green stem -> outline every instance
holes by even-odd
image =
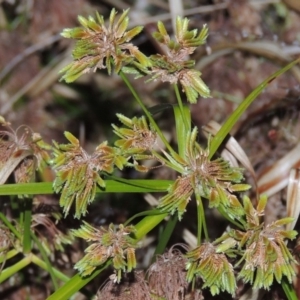
[[[19,253],[17,250],[13,249],[14,250],[11,250],[6,253],[2,253],[0,257],[0,264],[4,263],[11,258],[15,256]],[[0,270],[2,267],[1,265]]]
[[[11,277],[18,272],[24,268],[31,263],[31,259],[30,255],[29,255],[13,265],[3,270],[2,271],[0,275],[0,283]]]
[[[90,275],[83,277],[79,274],[77,274],[74,276],[64,285],[58,290],[48,297],[47,300],[66,300],[71,298],[74,294],[80,290],[85,286],[93,279],[97,276],[111,264],[111,260],[108,260],[108,261],[98,268]]]
[[[179,85],[175,84],[173,86],[174,88],[177,100],[180,110],[182,117],[182,119],[187,130],[189,128],[189,124],[187,122],[186,118],[183,116],[185,116],[184,112],[184,108],[181,97],[178,86]]]
[[[189,133],[191,130],[191,117],[190,108],[186,106],[183,106],[181,111],[178,105],[177,105],[173,107],[174,112],[175,124],[177,139],[179,156],[183,159],[185,158],[186,151],[187,137]],[[187,128],[185,124],[189,124]]]
[[[38,257],[36,255],[32,254],[31,256],[32,258],[32,262],[41,268],[49,272],[49,268],[45,262],[43,261]],[[55,276],[59,279],[64,282],[68,282],[70,279],[70,278],[55,268],[53,267],[51,267]],[[81,291],[87,298],[88,299],[92,298],[92,293],[86,289],[82,287]]]
[[[132,193],[153,192],[157,192],[166,191],[173,181],[169,180],[139,179],[132,179],[122,180],[118,177],[114,177],[114,180],[105,180],[106,185],[105,189],[98,187],[96,193]],[[25,193],[29,195],[44,194],[54,194],[52,183],[39,183],[17,184],[7,184],[0,186],[0,195],[21,195]],[[16,235],[16,236],[20,237],[20,233],[17,234],[12,230]],[[0,217],[1,219],[1,212]]]
[[[165,251],[167,244],[173,232],[178,220],[178,214],[174,214],[176,215],[171,216],[166,225],[158,241],[158,246],[157,244],[152,260],[153,263],[155,261],[156,255],[161,254]]]
[[[135,234],[135,238],[138,240],[142,239],[145,235],[158,225],[158,224],[164,220],[164,218],[169,214],[165,213],[163,214],[161,214],[153,216],[148,216],[144,218],[138,223],[135,226],[136,230],[137,230]]]
[[[122,79],[125,83],[140,106],[149,120],[151,124],[156,131],[159,136],[166,147],[170,152],[171,153],[175,153],[175,152],[170,145],[162,133],[160,129],[153,118],[152,117],[152,116],[146,107],[143,103],[141,99],[138,95],[133,87],[129,81],[126,75],[121,71],[120,70],[119,74]]]
[[[0,214],[0,218],[2,221],[10,230],[18,239],[21,239],[21,235],[16,229],[8,220],[1,211]]]
[[[23,201],[24,214],[23,233],[24,231],[23,238],[23,250],[24,254],[29,253],[30,253],[31,249],[31,226],[32,206],[32,199],[30,198],[25,198]]]
[[[50,273],[50,270],[48,265],[38,257],[36,255],[32,254],[32,262],[41,268]],[[55,276],[56,277],[61,280],[65,282],[67,282],[70,278],[58,270],[52,267],[51,268]]]
[[[296,293],[291,283],[288,282],[286,278],[284,278],[281,283],[281,285],[286,295],[288,300],[297,300],[298,298]]]
[[[198,226],[197,241],[198,245],[202,244],[201,243],[201,238],[202,230],[203,228],[205,239],[208,240],[209,238],[207,228],[204,211],[202,200],[200,195],[197,191],[195,194],[196,195],[197,209]]]
[[[52,280],[55,291],[56,290],[58,289],[58,283],[57,283],[55,274],[53,270],[50,262],[48,258],[45,250],[41,243],[33,232],[32,231],[31,236],[32,238],[36,244],[46,265],[47,265],[47,268]]]
[[[141,217],[155,215],[164,214],[166,214],[162,212],[158,209],[151,209],[153,210],[144,211],[140,213],[135,214],[135,215],[128,219],[127,220],[124,224],[124,226],[127,226],[132,223],[132,221],[136,218]]]
[[[145,180],[139,179],[135,180],[127,179],[108,174],[106,174],[107,179],[108,178],[112,180],[105,180],[106,186],[105,191],[100,192],[121,193],[127,193],[125,192],[134,193],[159,192],[163,192],[167,191],[170,185],[174,183],[174,181],[168,180],[151,180],[153,179]]]

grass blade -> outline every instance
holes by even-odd
[[[170,185],[174,181],[166,180],[133,180],[119,179],[117,180],[105,180],[106,186],[105,190],[98,188],[96,193],[136,193],[159,192],[166,191]],[[51,181],[46,183],[37,183],[15,184],[6,184],[0,186],[0,195],[20,195],[25,194],[29,195],[46,194],[54,194]]]
[[[78,274],[77,274],[71,278],[68,282],[47,298],[47,300],[65,300],[70,299],[70,297],[80,290],[80,289],[86,285],[93,279],[97,276],[105,269],[110,265],[111,261],[109,260],[100,268],[94,271],[90,276],[82,277]]]
[[[297,59],[286,66],[276,72],[269,77],[265,80],[244,99],[244,100],[236,109],[226,121],[213,139],[211,143],[210,153],[209,158],[213,156],[227,135],[235,124],[243,114],[248,107],[261,93],[266,87],[270,83],[275,79],[282,74],[286,72],[299,62],[300,58]]]

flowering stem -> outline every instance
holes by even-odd
[[[175,153],[175,152],[170,145],[162,133],[160,129],[144,104],[127,78],[127,76],[121,71],[120,70],[119,74],[127,86],[138,103],[148,118],[151,124],[156,131],[159,136],[166,147],[170,152],[171,153]]]
[[[127,226],[132,223],[133,220],[139,217],[142,217],[154,215],[164,214],[166,213],[162,212],[158,209],[154,209],[150,210],[144,211],[143,212],[135,214],[135,215],[125,221],[124,226]]]
[[[166,248],[172,234],[177,223],[178,219],[178,215],[176,214],[172,216],[171,216],[169,220],[168,219],[167,224],[164,229],[158,241],[158,245],[157,245],[154,253],[152,259],[152,264],[155,260],[157,255],[162,254],[163,254]]]
[[[198,228],[197,239],[197,244],[200,245],[201,243],[201,236],[202,230],[203,228],[205,239],[207,240],[209,239],[208,234],[207,228],[205,220],[204,210],[201,197],[199,193],[198,192],[194,194],[196,195],[197,207]]]
[[[7,252],[6,251],[1,253],[0,260],[0,264],[2,264],[0,268],[1,272],[4,267],[5,262],[10,259],[14,257],[18,254],[19,254],[19,251],[15,249],[13,249]]]
[[[33,232],[31,232],[31,236],[32,238],[36,244],[40,252],[42,257],[48,268],[49,269],[47,269],[50,274],[53,284],[55,290],[58,290],[59,287],[56,278],[56,276],[53,270],[50,262],[48,258],[45,250],[41,243]]]
[[[26,267],[31,263],[31,259],[30,255],[26,257],[25,257],[17,262],[11,266],[8,267],[1,272],[0,277],[0,284],[9,278],[12,278],[12,276]]]
[[[32,206],[32,199],[30,198],[25,198],[23,201],[24,208],[23,217],[24,215],[23,232],[23,249],[24,253],[29,253],[31,250],[31,239],[30,235],[31,231],[31,226]]]
[[[297,300],[298,298],[294,289],[292,285],[288,282],[286,278],[284,278],[281,283],[283,289],[286,295],[288,300]]]
[[[89,282],[97,276],[110,265],[111,265],[111,260],[106,261],[102,266],[97,268],[91,275],[83,277],[78,273],[74,276],[67,282],[55,292],[48,297],[47,300],[68,299],[69,299],[77,292]]]
[[[37,256],[33,254],[31,254],[32,262],[33,263],[43,269],[47,271],[49,271],[50,270],[48,265],[40,258]],[[52,269],[55,276],[56,277],[60,280],[64,282],[67,282],[71,279],[63,273],[56,269],[51,266],[51,263],[50,265],[51,269]]]
[[[135,237],[137,241],[141,240],[144,236],[154,228],[161,222],[165,219],[164,218],[169,214],[166,213],[164,214],[160,214],[156,215],[148,216],[144,218],[138,223],[135,226],[136,230]]]
[[[178,85],[176,84],[173,85],[174,88],[177,100],[179,106],[183,121],[184,121],[184,124],[187,129],[189,128],[189,124],[188,126],[187,121],[185,117],[184,116],[183,105],[182,101],[178,87]]]
[[[1,211],[0,214],[0,220],[5,224],[7,228],[9,228],[12,233],[19,239],[21,239],[21,235],[16,229],[8,220]]]

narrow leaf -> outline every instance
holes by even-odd
[[[213,140],[212,140],[210,153],[209,158],[212,158],[215,153],[221,144],[233,127],[243,114],[248,107],[262,92],[267,86],[271,82],[275,79],[282,74],[286,72],[294,66],[300,62],[300,57],[283,68],[273,74],[265,80],[244,99],[244,100],[236,109],[226,121]]]

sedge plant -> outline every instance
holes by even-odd
[[[215,136],[211,135],[205,145],[200,145],[198,141],[199,128],[192,126],[189,106],[210,97],[210,90],[201,77],[201,72],[195,69],[195,61],[190,57],[200,45],[205,44],[209,31],[205,25],[200,29],[189,29],[189,19],[178,17],[173,39],[160,21],[152,37],[163,46],[164,52],[148,56],[143,53],[131,41],[143,30],[141,25],[128,30],[129,18],[127,9],[120,14],[112,9],[107,26],[103,17],[96,12],[96,17],[77,17],[81,26],[63,31],[61,36],[76,40],[72,55],[74,60],[61,70],[61,80],[70,83],[87,73],[102,69],[120,76],[143,111],[143,115],[130,117],[117,113],[119,124],[112,124],[112,130],[116,136],[115,143],[103,141],[89,154],[71,132],[65,132],[66,144],[60,144],[54,141],[51,145],[43,141],[42,137],[25,126],[15,131],[9,123],[1,118],[0,161],[1,195],[18,195],[18,216],[11,218],[0,212],[0,260],[2,264],[0,284],[30,264],[34,264],[50,273],[54,288],[47,299],[68,299],[111,265],[114,271],[109,282],[95,297],[99,299],[108,298],[107,293],[111,286],[121,285],[131,272],[136,278],[135,285],[123,289],[124,299],[187,299],[188,295],[201,298],[202,290],[207,289],[213,297],[222,293],[235,297],[238,284],[248,284],[254,289],[270,290],[275,282],[282,284],[288,299],[297,299],[291,285],[296,272],[293,266],[296,262],[287,245],[298,233],[293,230],[285,230],[285,225],[293,221],[288,217],[265,225],[263,219],[267,198],[262,195],[252,201],[244,194],[252,187],[244,181],[243,169],[235,166],[217,154],[220,146],[232,128],[247,108],[273,79],[290,69],[297,61],[292,63],[270,76],[244,100],[227,120]],[[81,220],[88,212],[96,194],[108,192],[163,193],[155,209],[137,215],[145,217],[136,224],[133,217],[124,224],[109,224],[101,227],[82,221],[80,228],[62,232],[56,227],[61,218],[69,216],[72,206],[75,211],[74,218]],[[168,141],[149,110],[128,79],[127,74],[132,74],[137,78],[145,77],[145,84],[153,80],[171,83],[178,102],[174,109],[177,146],[173,147]],[[164,254],[166,245],[177,222],[185,218],[186,209],[191,201],[195,201],[197,209],[197,246],[192,249],[185,247],[183,252],[172,249]],[[143,275],[137,268],[136,248],[141,247],[139,241],[165,220],[167,224],[161,240],[157,246],[157,261],[149,268],[148,275]],[[84,256],[77,261],[74,267],[77,273],[71,279],[53,266],[51,251],[64,251],[66,244],[72,244],[76,238],[85,240],[88,244]],[[133,168],[137,172],[151,172],[145,160],[152,160],[154,165],[173,170],[178,175],[175,180],[146,179],[134,180],[115,176],[115,169],[120,175],[125,168]],[[211,240],[207,226],[204,204],[210,209],[217,209],[228,222],[228,230],[215,240]],[[35,194],[60,194],[59,210],[47,214],[31,209]],[[35,183],[35,171],[49,166],[55,173],[55,180],[51,183]],[[4,184],[12,173],[16,184]],[[38,230],[42,225],[47,232],[47,239]],[[5,264],[14,257],[18,257],[17,263]]]

